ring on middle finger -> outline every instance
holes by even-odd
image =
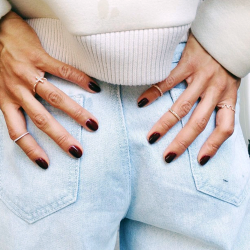
[[[235,107],[233,105],[229,104],[223,104],[215,106],[219,109],[222,109],[226,107],[228,109],[230,109],[235,112]]]
[[[36,86],[40,83],[44,83],[44,80],[48,80],[46,78],[42,77],[36,77],[36,82],[33,87],[33,92],[36,93]]]
[[[171,109],[169,109],[169,113],[170,111],[180,122],[181,119],[179,115],[174,111]]]

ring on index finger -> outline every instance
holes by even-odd
[[[44,83],[44,80],[48,80],[46,78],[42,77],[36,77],[36,82],[33,87],[33,92],[36,93],[36,86],[40,83]]]
[[[151,86],[154,87],[159,91],[161,97],[162,95],[163,97],[163,92],[159,86],[155,84]]]

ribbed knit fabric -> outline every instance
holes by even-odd
[[[47,32],[55,38],[56,45],[68,46],[73,50],[72,44],[60,43],[60,37],[69,36],[63,33],[68,32],[77,39],[79,47],[75,50],[78,58],[74,63],[88,74],[103,80],[123,84],[140,84],[153,83],[165,77],[169,71],[169,59],[178,40],[191,23],[194,36],[205,50],[212,56],[226,69],[238,77],[243,77],[250,72],[250,32],[250,20],[250,0],[189,0],[144,0],[140,1],[128,0],[105,0],[91,1],[75,0],[71,1],[65,0],[27,0],[23,1],[17,0],[0,0],[0,18],[8,12],[11,7],[25,19],[41,18],[52,18],[60,20],[58,24],[56,20],[39,20],[31,21],[40,35],[41,42],[47,45],[47,50],[51,44],[44,42],[48,39]],[[74,59],[68,59],[68,54],[73,54],[69,50],[64,53],[69,61]],[[202,1],[200,8],[196,6]],[[155,65],[161,65],[157,70]],[[58,52],[49,50],[53,54]],[[150,76],[146,81],[145,76]],[[46,26],[47,22],[51,26]],[[59,31],[55,28],[59,26]],[[63,29],[60,22],[64,25]]]
[[[37,33],[44,48],[52,57],[71,65],[81,70],[90,76],[109,83],[125,85],[143,85],[156,83],[163,80],[168,76],[174,51],[178,43],[187,39],[187,33],[190,25],[186,25],[168,28],[151,29],[115,32],[86,36],[74,36],[65,29],[59,20],[43,18],[41,19],[31,19],[27,21],[34,29]]]

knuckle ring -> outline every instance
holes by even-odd
[[[28,132],[27,132],[23,134],[14,140],[12,141],[16,142],[26,135],[30,133]]]
[[[181,119],[179,115],[174,111],[171,109],[169,109],[169,113],[170,111],[180,122]]]
[[[36,82],[33,87],[33,92],[36,93],[36,86],[40,83],[44,83],[44,80],[48,80],[46,78],[42,77],[36,77]]]
[[[227,107],[225,108],[230,109],[235,112],[235,107],[234,106],[229,104],[230,105],[226,104],[220,104],[222,105],[217,105],[217,108],[221,109]]]
[[[163,96],[163,92],[162,91],[158,85],[155,84],[151,86],[154,87],[160,92],[160,96]]]

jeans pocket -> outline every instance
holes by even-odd
[[[3,115],[0,115],[0,159],[0,198],[12,212],[24,220],[29,223],[33,223],[71,204],[75,202],[77,198],[80,160],[71,158],[50,138],[35,126],[29,117],[26,115],[27,129],[47,154],[50,160],[50,165],[48,169],[44,170],[35,165],[25,154],[9,137]],[[63,112],[54,108],[42,100],[41,102],[50,113],[57,119],[59,123],[67,129],[69,133],[79,141],[81,138],[81,126]],[[80,95],[70,97],[82,106],[83,104],[83,97]]]
[[[210,159],[206,165],[202,166],[198,163],[197,158],[199,152],[202,146],[209,136],[213,131],[215,127],[216,112],[214,111],[205,129],[188,148],[192,173],[195,184],[197,190],[201,192],[239,207],[248,194],[250,187],[250,162],[239,122],[239,105],[237,102],[235,118],[235,126],[233,135],[226,140],[219,149],[214,157]],[[171,89],[171,95],[174,102],[175,102],[184,90],[182,89]],[[182,125],[184,126],[188,121],[191,115],[192,111],[182,119]]]

